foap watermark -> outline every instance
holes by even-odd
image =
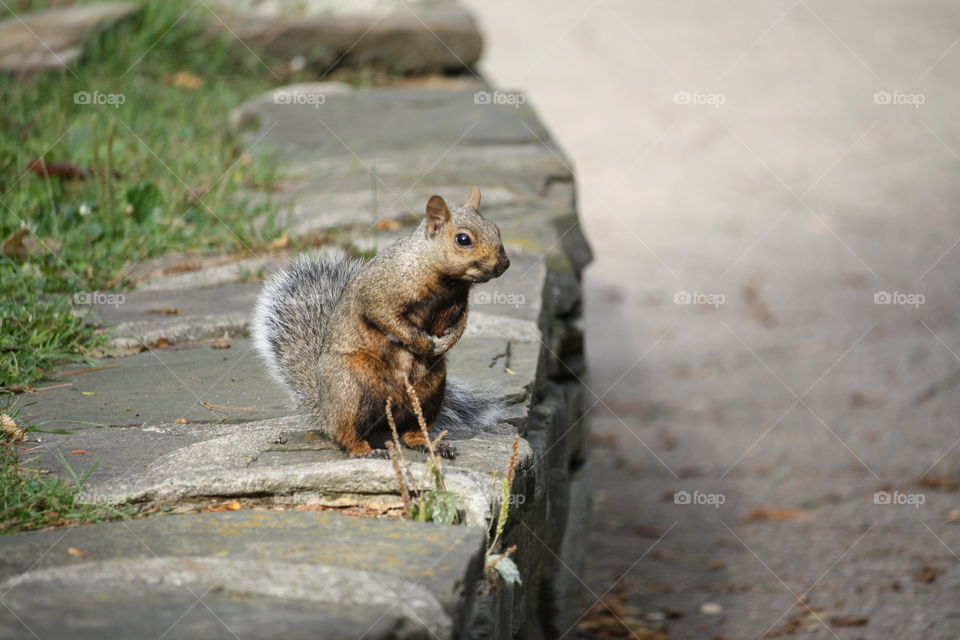
[[[87,91],[79,91],[74,93],[73,100],[76,105],[107,105],[116,108],[125,103],[126,99],[124,94],[118,93],[102,93],[98,91],[89,92]]]
[[[687,291],[679,291],[674,294],[673,299],[674,303],[680,305],[706,305],[718,308],[725,303],[726,299],[725,295],[720,293],[707,293],[696,291],[691,292]]]
[[[724,94],[720,93],[708,93],[697,91],[680,91],[673,94],[673,100],[674,104],[681,105],[710,106],[714,108],[718,108],[727,102]]]
[[[122,293],[118,293],[94,291],[86,291],[82,292],[77,292],[73,294],[72,299],[74,305],[110,305],[117,307],[125,303],[125,297]]]
[[[511,305],[517,308],[525,304],[525,295],[512,293],[504,293],[497,291],[478,291],[472,296],[471,303],[475,305],[487,305],[491,304],[506,305]]]
[[[479,105],[500,105],[513,106],[517,108],[526,103],[526,95],[520,92],[505,92],[497,90],[491,91],[480,90],[474,93],[474,104]]]
[[[325,102],[325,95],[321,93],[293,90],[276,90],[273,95],[273,103],[279,105],[307,105],[319,109]]]
[[[916,493],[918,494],[903,493],[896,491],[891,492],[883,491],[879,491],[874,494],[873,499],[874,504],[879,505],[913,506],[914,508],[918,508],[925,503],[926,499],[924,494]]]
[[[684,491],[678,491],[674,493],[673,498],[674,504],[681,505],[703,505],[712,506],[718,509],[726,500],[725,495],[720,493],[703,493],[696,490],[692,492]]]
[[[874,104],[879,105],[910,106],[917,109],[926,102],[926,96],[922,93],[905,93],[898,91],[888,91],[882,90],[874,93],[873,100]]]
[[[925,295],[918,293],[908,293],[896,291],[892,292],[884,291],[878,291],[874,293],[874,304],[879,305],[900,305],[913,306],[916,308],[925,303]]]

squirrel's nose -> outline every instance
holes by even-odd
[[[498,276],[505,272],[510,265],[510,261],[505,251],[501,248],[500,256],[498,261],[497,270],[497,274]]]

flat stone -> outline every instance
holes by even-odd
[[[84,44],[96,33],[139,11],[137,5],[127,2],[104,2],[72,7],[50,9],[34,13],[23,13],[0,21],[0,72],[24,73],[66,69],[81,56]]]
[[[329,505],[331,500],[350,498],[359,506],[383,503],[382,497],[395,498],[399,495],[395,473],[388,459],[353,459],[315,435],[312,422],[304,415],[236,425],[200,424],[164,424],[135,429],[92,429],[70,436],[49,434],[27,451],[30,458],[39,458],[41,466],[63,472],[61,460],[52,453],[59,445],[61,452],[82,443],[86,448],[84,457],[65,453],[78,475],[87,470],[79,464],[98,463],[83,489],[83,499],[89,502],[115,504],[130,502],[145,505],[200,505],[215,499],[249,499],[254,504],[276,507],[303,505]],[[456,430],[447,435],[461,453],[456,460],[444,463],[446,485],[456,496],[467,523],[481,525],[487,523],[500,494],[491,481],[494,475],[505,473],[516,433],[495,431]],[[430,486],[423,455],[405,450],[411,476],[419,486]],[[532,462],[530,446],[521,441],[518,473],[522,475]],[[263,496],[274,496],[264,503]]]
[[[282,67],[309,67],[322,75],[338,67],[377,68],[399,73],[430,73],[466,71],[477,63],[482,49],[482,38],[470,14],[457,3],[449,0],[425,0],[397,3],[379,0],[339,2],[323,0],[219,0],[212,5],[222,20],[222,26],[245,45],[257,52],[278,73]]]
[[[187,344],[167,349],[155,349],[124,358],[103,360],[103,365],[120,364],[120,367],[66,377],[62,379],[67,386],[40,392],[23,412],[24,422],[29,424],[46,423],[48,428],[88,429],[89,425],[64,423],[68,421],[90,422],[108,426],[124,426],[172,422],[181,418],[191,422],[230,421],[249,421],[285,415],[292,413],[288,395],[277,385],[270,381],[248,339],[231,339],[229,349],[215,349],[208,343]],[[70,366],[62,371],[67,373],[86,367]],[[210,402],[214,408],[206,408],[198,402]]]
[[[310,103],[290,98],[282,87],[250,101],[237,110],[233,117],[237,123],[255,122],[257,129],[246,134],[250,143],[259,140],[258,148],[271,149],[286,161],[322,157],[337,158],[364,157],[372,153],[433,150],[441,152],[453,146],[469,147],[487,145],[533,144],[549,140],[549,135],[528,105],[478,104],[475,90],[449,90],[414,88],[382,88],[325,95],[321,84],[319,97]]]
[[[110,337],[111,346],[122,349],[139,349],[156,344],[162,337],[174,344],[223,337],[233,338],[247,335],[250,315],[261,286],[260,282],[242,282],[200,289],[186,288],[178,291],[152,290],[123,293],[123,303],[114,305],[95,305],[87,321],[114,327]]]
[[[429,637],[430,633],[448,638],[467,616],[472,596],[469,587],[480,577],[485,539],[483,528],[445,527],[399,521],[352,518],[327,513],[245,511],[162,517],[10,536],[0,540],[0,584],[7,607],[0,614],[0,637],[24,637],[24,625],[48,638],[137,638],[171,631],[171,637],[224,637],[237,629],[257,637],[308,637],[303,630],[324,628],[324,637],[347,638],[371,630],[373,637]],[[373,624],[383,614],[392,625]]]

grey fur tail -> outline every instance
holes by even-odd
[[[447,429],[452,431],[466,427],[475,430],[493,426],[505,417],[506,411],[506,405],[501,401],[473,389],[457,378],[448,375],[447,379],[443,405],[435,423],[435,428],[439,430]]]
[[[326,253],[304,254],[266,282],[256,302],[251,329],[254,344],[272,376],[285,387],[301,405],[305,406],[305,372],[321,356],[326,338],[327,323],[348,282],[364,267],[364,261],[350,257],[342,250]],[[454,430],[466,428],[478,429],[496,424],[505,414],[505,404],[474,390],[458,379],[447,376],[443,407],[435,423],[435,428]]]
[[[299,398],[297,380],[291,379],[291,371],[303,368],[291,360],[315,361],[323,350],[328,320],[347,283],[357,274],[364,264],[362,260],[351,258],[343,250],[325,253],[303,254],[265,283],[256,303],[251,329],[254,344],[274,378]]]

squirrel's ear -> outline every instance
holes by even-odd
[[[429,198],[426,207],[426,224],[428,233],[431,237],[435,236],[446,222],[450,221],[451,215],[449,210],[444,200],[439,195],[434,195]]]
[[[479,212],[481,201],[481,193],[477,186],[473,186],[467,201],[465,205],[466,208],[476,212]]]

